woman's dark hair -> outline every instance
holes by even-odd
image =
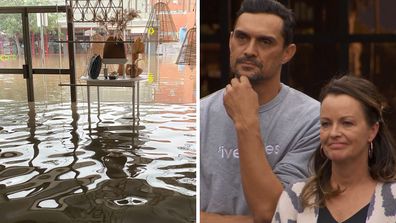
[[[392,137],[383,119],[382,113],[384,108],[384,101],[374,84],[367,80],[350,75],[347,75],[340,78],[333,78],[322,90],[320,96],[320,103],[329,95],[347,95],[357,100],[361,104],[367,124],[371,126],[377,123],[379,124],[378,132],[373,141],[373,154],[368,163],[370,176],[375,180],[382,182],[391,182],[396,180],[396,148]],[[321,151],[320,146],[313,155],[311,162],[314,175],[305,186],[301,195],[302,203],[304,207],[315,206],[323,206],[325,199],[335,196],[343,191],[339,188],[332,188],[330,184],[331,170],[331,162]]]
[[[292,11],[277,1],[273,0],[244,0],[241,5],[239,10],[236,14],[237,18],[243,13],[266,13],[275,15],[280,17],[283,21],[283,28],[282,35],[284,39],[284,46],[287,46],[293,42],[293,38],[294,34],[293,31],[295,24],[295,20]]]

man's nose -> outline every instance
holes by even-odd
[[[257,50],[256,41],[253,39],[251,39],[247,44],[244,54],[247,56],[257,56]]]

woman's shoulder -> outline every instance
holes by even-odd
[[[392,181],[394,182],[389,182],[383,183],[383,185],[391,188],[396,188],[396,181]]]
[[[272,221],[273,223],[288,222],[296,222],[297,220],[298,215],[300,215],[304,210],[301,203],[300,196],[301,192],[304,187],[305,183],[304,181],[299,181],[297,182],[291,183],[287,185],[285,185],[284,190],[278,202],[276,211]]]
[[[291,183],[284,186],[284,188],[283,195],[285,199],[289,200],[293,203],[295,204],[300,203],[300,199],[299,198],[304,187],[306,183],[306,181],[304,181],[298,180],[300,181],[291,182]]]
[[[395,201],[393,202],[396,202],[395,197],[396,199],[396,182],[388,182],[384,183],[379,183],[376,190],[377,192],[377,196],[380,195],[380,198],[384,200],[388,200],[391,199]]]
[[[306,183],[305,181],[299,181],[295,182],[285,186],[283,194],[284,199],[291,203],[296,211],[297,210],[299,211],[297,212],[302,212],[302,208],[300,196],[303,189]]]
[[[396,222],[396,182],[389,182],[385,183],[378,183],[376,189],[374,196],[370,203],[369,209],[367,214],[368,222],[392,222],[392,223]]]
[[[379,182],[376,187],[377,192],[378,191],[383,191],[381,192],[384,193],[386,192],[382,192],[384,191],[388,191],[394,195],[396,194],[396,182]]]
[[[286,191],[291,191],[299,195],[306,184],[306,180],[299,180],[297,181],[291,182],[291,183],[285,186],[285,191],[288,190]]]

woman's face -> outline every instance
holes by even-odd
[[[321,144],[327,157],[334,162],[348,162],[358,160],[363,161],[368,159],[368,150],[370,143],[375,137],[378,131],[378,122],[372,126],[369,126],[365,118],[363,108],[359,101],[347,95],[337,95],[331,94],[326,96],[322,102],[321,106],[320,123],[321,121],[320,136]]]

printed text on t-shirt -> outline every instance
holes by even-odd
[[[222,156],[220,157],[226,159],[235,158],[239,158],[239,152],[237,147],[230,147],[228,148],[223,145],[218,148],[218,153]],[[267,145],[265,149],[268,156],[269,155],[273,154],[277,155],[278,154],[280,149],[280,145]]]

